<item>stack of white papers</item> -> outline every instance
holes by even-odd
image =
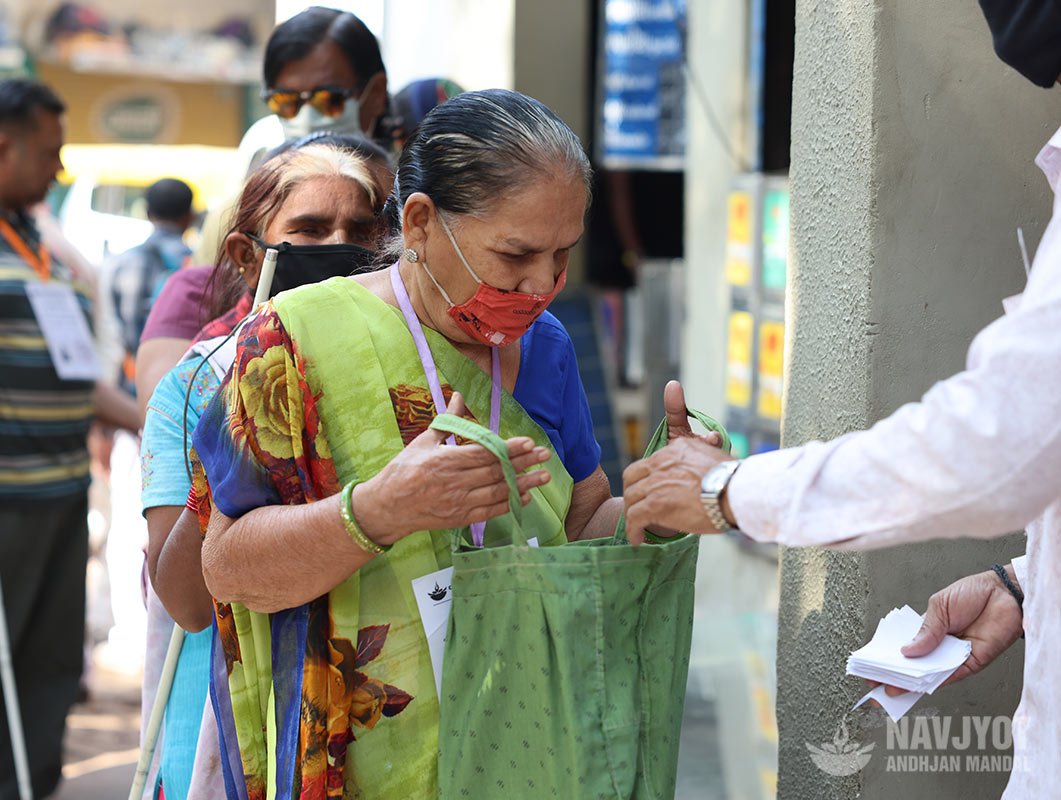
[[[906,694],[893,697],[886,693],[884,685],[876,687],[856,704],[855,709],[870,699],[876,699],[896,722],[926,693],[932,693],[968,659],[971,649],[969,642],[947,635],[936,649],[924,656],[912,659],[902,655],[900,648],[916,637],[924,618],[907,605],[901,609],[894,609],[881,620],[871,641],[850,655],[847,665],[847,674],[869,679],[908,690]]]

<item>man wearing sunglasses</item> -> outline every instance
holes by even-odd
[[[388,109],[387,78],[377,39],[360,19],[352,13],[316,6],[307,9],[281,24],[273,32],[266,46],[264,65],[265,88],[261,96],[268,107],[279,118],[286,139],[297,138],[316,131],[325,131],[338,134],[361,134],[389,145],[387,132],[382,129],[381,121]]]

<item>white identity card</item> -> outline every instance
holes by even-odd
[[[54,281],[45,283],[27,283],[26,292],[43,335],[52,361],[59,378],[63,380],[94,381],[100,377],[101,368],[93,343],[93,338],[74,291],[69,286]]]
[[[413,580],[411,582],[428,645],[436,686],[437,693],[440,699],[443,662],[452,596],[452,587],[453,567],[448,567]],[[538,547],[537,537],[528,540],[528,546]]]
[[[450,608],[452,601],[452,586],[453,567],[449,567],[412,580],[412,587],[427,640],[438,696],[441,697],[441,683],[443,659]]]

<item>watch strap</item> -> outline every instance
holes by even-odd
[[[721,533],[739,530],[726,517],[723,511],[721,502],[724,494],[733,476],[739,467],[741,462],[737,460],[729,460],[721,463],[712,468],[703,479],[701,490],[701,500],[706,513],[714,528]]]

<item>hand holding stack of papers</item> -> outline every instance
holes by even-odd
[[[900,648],[915,638],[924,618],[907,605],[901,609],[894,609],[881,620],[871,641],[851,654],[847,663],[847,674],[906,689],[908,693],[895,697],[887,695],[884,685],[876,687],[855,704],[855,709],[870,699],[876,699],[896,722],[926,693],[932,693],[966,661],[971,651],[971,644],[948,634],[934,651],[924,656],[912,659],[902,655]]]

